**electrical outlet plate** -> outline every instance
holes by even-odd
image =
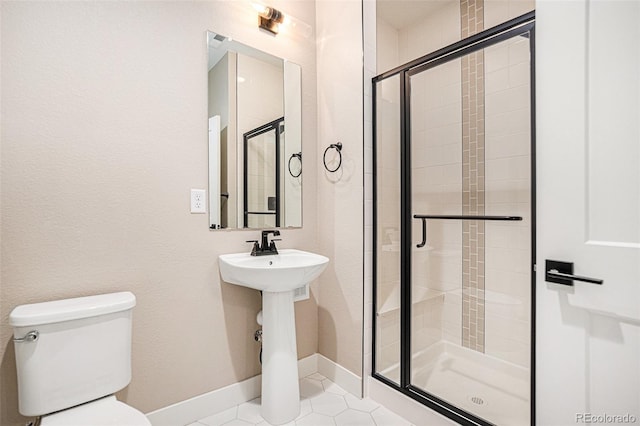
[[[199,214],[206,213],[206,191],[203,189],[191,189],[191,213],[197,213]]]

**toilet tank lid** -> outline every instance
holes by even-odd
[[[11,326],[16,327],[30,326],[74,320],[76,319],[93,317],[122,311],[130,309],[134,307],[136,303],[136,299],[134,294],[130,292],[119,292],[106,294],[67,299],[22,305],[15,307],[9,317]]]

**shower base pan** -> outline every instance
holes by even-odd
[[[415,355],[412,359],[413,370],[412,384],[439,398],[448,402],[489,422],[500,425],[521,426],[530,426],[529,369],[447,342],[441,341]],[[399,367],[395,365],[380,373],[384,376],[397,382],[399,378]]]

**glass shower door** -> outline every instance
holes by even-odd
[[[374,377],[463,424],[529,425],[532,421],[531,405],[532,308],[534,251],[532,238],[534,225],[533,129],[532,69],[533,23],[526,20],[488,34],[486,39],[466,40],[374,78],[374,283]]]
[[[531,117],[529,43],[528,37],[517,36],[439,64],[418,67],[408,72],[411,199],[413,241],[411,255],[411,385],[491,423],[514,425],[529,425],[529,383],[531,280],[531,158],[530,121]],[[422,242],[423,226],[426,237]]]

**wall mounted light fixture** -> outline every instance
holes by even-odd
[[[291,30],[305,37],[309,37],[311,35],[312,29],[310,25],[292,16],[272,7],[264,5],[260,3],[252,2],[253,7],[258,13],[259,22],[258,24],[260,28],[271,33],[271,34],[276,35],[282,30]]]

